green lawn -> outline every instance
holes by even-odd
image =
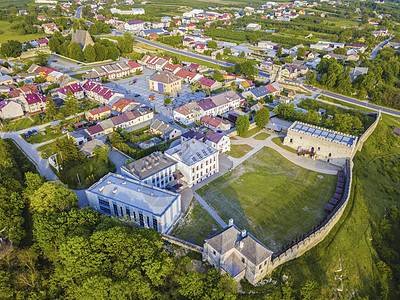
[[[57,129],[52,129],[50,125],[45,128],[45,129],[34,135],[27,138],[26,139],[23,134],[22,137],[28,142],[32,144],[40,143],[55,139],[60,137],[64,135]],[[43,136],[42,132],[46,133]]]
[[[266,139],[271,135],[265,132],[262,132],[257,135],[253,137],[255,138],[253,139],[260,140],[264,140]]]
[[[336,182],[336,175],[324,175],[304,169],[288,161],[273,149],[264,148],[232,171],[217,179],[197,191],[216,211],[227,223],[231,217],[239,228],[248,230],[252,233],[268,247],[275,251],[279,250],[283,245],[309,230],[324,217],[324,208],[334,193]]]
[[[272,142],[273,142],[277,145],[285,149],[290,152],[298,154],[296,153],[298,152],[294,149],[288,146],[282,145],[283,139],[283,137],[274,137],[276,138],[272,138]]]
[[[239,145],[231,145],[231,150],[226,153],[229,155],[235,158],[240,158],[247,154],[249,152],[254,149],[254,148],[246,144],[243,144]]]
[[[24,42],[39,39],[37,38],[45,37],[46,35],[43,31],[39,30],[39,32],[35,34],[19,34],[17,31],[10,28],[12,24],[6,21],[0,21],[0,32],[5,32],[1,34],[0,35],[0,43],[3,43],[8,41],[9,40],[16,40],[22,42]]]
[[[32,126],[37,125],[36,122],[31,121],[29,118],[21,118],[3,126],[2,131],[16,131],[28,128]]]
[[[382,156],[390,154],[400,154],[399,139],[394,137],[389,126],[395,125],[399,126],[400,119],[385,115],[375,131],[368,140],[364,143],[362,151],[357,153],[354,160],[352,196],[342,217],[327,237],[322,242],[298,259],[285,264],[276,270],[276,278],[280,277],[284,274],[291,274],[294,281],[294,288],[297,288],[308,280],[315,280],[322,287],[321,298],[326,299],[339,298],[333,290],[339,286],[339,281],[334,279],[336,275],[343,275],[344,290],[341,294],[343,299],[349,299],[350,294],[354,289],[358,290],[359,297],[354,298],[365,297],[371,299],[380,299],[378,286],[381,275],[375,266],[379,259],[371,243],[372,223],[380,220],[385,213],[385,209],[393,204],[398,204],[399,185],[397,180],[381,173],[383,162]],[[387,299],[398,299],[396,295],[392,294]],[[341,264],[342,272],[336,272]],[[400,155],[391,156],[398,160]]]
[[[184,217],[180,221],[173,231],[172,235],[179,238],[192,243],[202,246],[204,242],[204,240],[217,232],[222,229],[221,227],[208,213],[199,203],[194,197]]]
[[[54,142],[53,142],[41,146],[36,149],[39,151],[42,158],[47,159],[52,155],[56,153],[56,150],[54,148]]]
[[[244,138],[248,138],[259,132],[262,129],[258,127],[255,127],[247,131],[247,133],[242,137]]]
[[[110,160],[108,163],[97,159],[97,156],[80,165],[72,168],[64,172],[60,172],[59,176],[62,181],[67,184],[70,188],[75,189],[85,189],[89,187],[98,180],[109,172],[116,172],[115,166]],[[77,180],[79,175],[79,181]]]

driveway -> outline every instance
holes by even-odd
[[[121,174],[120,168],[123,166],[124,166],[126,160],[132,158],[127,155],[115,149],[111,149],[109,152],[109,159],[114,163],[116,168],[116,172],[114,173]]]

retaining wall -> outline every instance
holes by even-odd
[[[378,111],[376,119],[373,124],[371,124],[369,128],[360,136],[358,140],[356,149],[359,151],[361,151],[363,146],[363,144],[369,137],[373,132],[378,124],[378,123],[381,118],[381,111]],[[352,158],[353,158],[356,152],[356,150],[353,154]]]
[[[203,248],[199,246],[186,241],[180,239],[170,235],[164,234],[162,234],[162,239],[167,241],[171,243],[188,249],[196,252],[201,253],[203,252]]]
[[[347,159],[345,170],[346,178],[346,182],[343,197],[341,201],[332,212],[327,217],[323,222],[304,237],[296,242],[291,246],[287,249],[273,256],[269,269],[266,271],[269,273],[282,264],[286,262],[294,259],[299,257],[307,251],[314,247],[326,237],[334,226],[338,221],[342,215],[346,207],[350,197],[351,192],[352,176],[352,170],[353,164],[351,159]]]

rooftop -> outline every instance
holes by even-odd
[[[167,150],[166,153],[176,159],[189,166],[199,162],[208,157],[218,152],[218,150],[196,139],[190,139],[174,147]]]
[[[123,167],[127,171],[140,180],[143,180],[159,172],[160,171],[177,163],[176,161],[168,157],[164,154],[160,152],[155,152],[143,158],[129,164]]]
[[[179,77],[173,74],[165,72],[160,72],[156,74],[150,79],[150,80],[163,83],[166,84],[170,84],[174,82],[182,80]]]
[[[107,198],[126,204],[128,206],[132,206],[156,215],[160,215],[175,201],[180,197],[180,195],[139,182],[139,181],[111,173],[109,173],[88,189],[87,191],[98,195]]]

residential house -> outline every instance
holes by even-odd
[[[161,152],[154,152],[148,156],[147,156],[121,167],[121,174],[128,177],[138,180],[143,183],[156,187],[165,188],[174,181],[174,175],[177,171],[178,162],[173,159],[167,156]]]
[[[208,46],[205,44],[196,44],[194,48],[195,51],[199,53],[204,53],[207,49],[208,51]]]
[[[70,94],[74,95],[76,98],[76,99],[80,100],[84,98],[84,91],[82,87],[79,83],[74,83],[66,86],[62,87],[58,89],[57,90],[58,97],[63,100]]]
[[[92,139],[87,129],[80,128],[66,134],[68,138],[72,138],[76,143],[76,144],[80,146],[86,143]]]
[[[86,157],[90,158],[94,156],[95,154],[95,149],[98,147],[102,147],[104,146],[108,148],[110,147],[102,141],[97,139],[93,140],[88,141],[82,145],[82,147],[79,152],[83,153]]]
[[[138,105],[140,105],[140,102],[133,99],[125,98],[121,98],[112,104],[112,110],[117,112],[120,113],[128,111],[133,109]]]
[[[181,202],[181,195],[149,185],[134,179],[111,173],[109,173],[88,189],[86,191],[89,207],[101,213],[128,221],[133,222],[142,227],[151,228],[162,233],[167,233],[173,224],[177,222],[182,213]]]
[[[0,76],[0,85],[8,85],[13,84],[13,80],[11,76],[7,75],[4,75]]]
[[[258,100],[263,99],[270,94],[269,90],[264,86],[258,86],[260,87],[255,87],[249,90],[242,93],[242,96],[245,98],[250,97],[254,100]]]
[[[219,163],[218,150],[196,139],[192,139],[182,142],[178,145],[169,149],[165,152],[167,157],[170,157],[178,162],[178,169],[183,174],[185,183],[190,187],[202,181],[212,175],[219,172]]]
[[[176,108],[173,113],[174,115],[174,120],[184,125],[190,125],[200,120],[203,116],[203,111],[199,105],[195,101],[191,101],[191,102],[186,103]]]
[[[85,112],[85,118],[90,121],[95,121],[100,120],[104,117],[110,117],[111,115],[111,108],[108,106],[104,106],[102,107],[101,107],[88,111]]]
[[[6,99],[1,101],[0,102],[0,119],[14,119],[19,117],[24,116],[23,107],[21,104],[15,101]]]
[[[139,20],[134,20],[136,21],[129,21],[125,23],[125,30],[130,31],[139,31],[144,30],[144,25],[143,21]]]
[[[122,98],[125,96],[109,88],[99,84],[92,82],[88,80],[83,85],[84,90],[87,97],[92,100],[102,104],[107,104],[114,100],[118,98]]]
[[[158,91],[159,92],[171,94],[171,93],[178,92],[181,90],[181,78],[171,73],[163,72],[163,71],[157,73],[150,78],[149,83],[150,90]]]
[[[231,123],[220,118],[214,118],[210,116],[206,115],[201,119],[201,122],[202,126],[209,128],[215,131],[226,131],[230,129],[231,127]]]
[[[198,81],[200,84],[202,89],[207,90],[213,91],[218,89],[222,87],[222,83],[205,77],[203,77]]]
[[[213,116],[221,115],[228,111],[233,110],[239,108],[240,104],[244,100],[243,97],[231,90],[228,90],[212,96],[208,97],[216,106],[212,115]]]
[[[245,278],[252,284],[255,284],[265,277],[270,265],[273,252],[264,245],[251,234],[245,230],[241,230],[233,224],[232,218],[227,227],[205,240],[203,248],[203,261],[206,261],[222,272],[227,272],[233,278],[238,281]]]
[[[213,148],[217,149],[220,153],[224,153],[228,151],[230,151],[230,138],[222,134],[216,132],[210,129],[206,134],[204,140],[205,143],[212,146]]]
[[[257,31],[261,30],[261,25],[259,24],[253,23],[251,23],[247,25],[246,28],[248,30]]]
[[[36,93],[34,94],[28,94],[23,97],[22,100],[24,108],[25,111],[31,113],[36,113],[42,111],[44,111],[46,107],[46,97],[43,95]]]
[[[366,75],[368,72],[368,67],[355,67],[350,69],[350,76],[352,80],[353,80],[358,77],[358,76],[364,74],[362,75]]]
[[[43,29],[46,34],[53,34],[57,31],[59,31],[58,27],[57,26],[54,22],[50,23],[47,23],[42,25]]]
[[[163,121],[156,119],[150,126],[150,130],[153,135],[160,135],[162,140],[171,140],[176,138],[180,136],[182,132],[178,129],[171,126]]]

